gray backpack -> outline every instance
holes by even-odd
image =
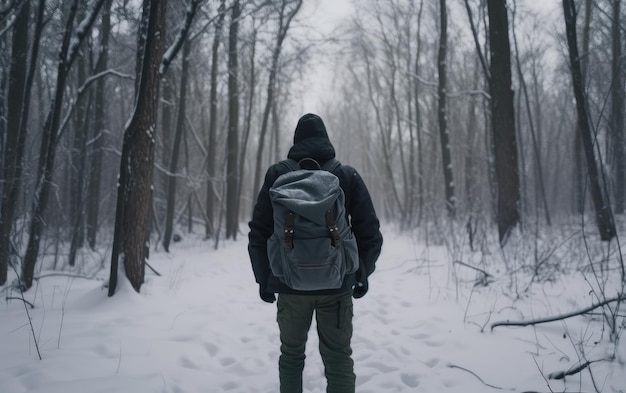
[[[326,163],[322,169],[315,160],[307,158],[298,162],[292,159],[280,162],[289,168],[290,172],[279,176],[270,189],[270,197],[273,209],[274,231],[268,242],[268,255],[272,273],[290,288],[303,291],[334,289],[340,288],[345,275],[356,272],[359,266],[358,250],[356,240],[348,223],[344,202],[345,197],[338,178],[331,172],[340,166],[339,161],[333,159]],[[316,169],[311,170],[300,167],[305,161],[314,163]]]

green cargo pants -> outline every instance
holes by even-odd
[[[305,347],[314,312],[316,316],[320,352],[325,368],[325,373],[327,381],[327,393],[355,393],[355,375],[353,369],[352,350],[350,344],[353,330],[352,321],[353,314],[352,291],[336,295],[322,295],[318,296],[279,294],[277,304],[278,309],[277,318],[280,331],[281,351],[279,366],[280,393],[301,393],[303,389],[302,380],[305,356]]]

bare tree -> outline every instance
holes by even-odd
[[[440,35],[437,66],[439,83],[438,86],[438,117],[440,141],[441,144],[445,194],[448,213],[450,217],[454,217],[455,213],[455,190],[453,176],[452,156],[450,142],[447,125],[447,115],[446,111],[447,77],[446,55],[447,49],[447,17],[446,0],[440,0],[439,4],[440,18]]]
[[[120,167],[114,238],[112,251],[111,270],[108,295],[112,296],[115,292],[117,284],[117,276],[120,254],[124,257],[123,263],[126,275],[134,289],[139,292],[144,281],[145,261],[146,256],[145,243],[151,199],[152,173],[154,157],[154,134],[156,122],[160,75],[159,71],[165,38],[165,1],[155,0],[144,0],[143,11],[147,21],[146,30],[139,29],[139,36],[144,35],[144,47],[138,46],[138,51],[142,51],[140,68],[137,75],[139,82],[137,90],[135,110],[125,130]]]
[[[215,27],[211,55],[210,97],[209,128],[208,126],[207,169],[208,179],[206,193],[206,205],[207,217],[205,225],[205,234],[208,238],[214,231],[215,193],[216,194],[215,186],[217,141],[216,135],[217,131],[218,102],[217,95],[218,85],[217,87],[218,78],[219,44],[221,39],[223,26],[226,13],[225,6],[225,0],[221,0],[218,10],[218,18]]]
[[[167,192],[167,205],[166,218],[163,241],[163,246],[165,250],[169,252],[169,247],[173,231],[173,225],[176,195],[176,181],[179,156],[180,146],[185,130],[185,120],[187,107],[186,103],[187,99],[187,91],[189,75],[189,58],[191,46],[190,39],[187,39],[183,45],[180,87],[177,109],[175,132],[171,155],[169,170],[169,178]]]
[[[30,1],[24,1],[17,11],[12,38],[10,67],[8,77],[8,89],[7,94],[9,98],[7,103],[6,126],[8,130],[4,148],[2,181],[3,186],[0,190],[1,205],[0,218],[0,286],[7,281],[7,273],[8,261],[11,254],[10,235],[13,224],[13,214],[16,201],[11,198],[12,189],[16,188],[20,178],[16,175],[17,167],[21,165],[22,158],[20,154],[19,143],[21,132],[20,124],[22,108],[25,104],[24,99],[26,83],[26,77],[28,50],[28,33],[30,6]]]
[[[227,179],[226,204],[226,239],[231,238],[236,239],[238,228],[237,205],[236,199],[239,198],[237,187],[239,170],[238,171],[239,139],[239,113],[238,50],[238,35],[241,12],[239,0],[234,0],[232,8],[231,21],[229,34],[228,75],[228,116],[229,122],[227,142],[227,162],[226,175]]]
[[[601,239],[607,241],[615,237],[616,231],[611,209],[602,190],[600,175],[600,171],[598,168],[594,151],[594,144],[582,80],[581,61],[578,52],[576,30],[576,15],[575,4],[573,0],[563,0],[564,15],[573,88],[576,101],[578,130],[582,133],[582,141],[586,158],[590,189]]]
[[[106,124],[105,107],[105,86],[106,80],[102,78],[97,81],[95,96],[94,121],[94,126],[90,151],[89,179],[87,203],[87,240],[91,248],[95,250],[98,227],[99,215],[100,188],[102,171],[103,151]],[[99,55],[96,67],[96,73],[100,73],[108,69],[109,48],[109,39],[111,32],[111,10],[112,0],[106,0],[104,6],[102,17],[101,38],[99,49]]]
[[[585,191],[586,189],[585,184],[584,155],[582,137],[582,131],[578,129],[574,138],[574,153],[575,157],[574,161],[573,182],[575,186],[573,194],[574,198],[574,213],[583,214],[584,210]],[[590,43],[590,24],[592,12],[592,0],[585,0],[585,12],[582,37],[582,53],[584,54],[581,59],[581,82],[582,86],[586,86],[588,70]]]
[[[612,0],[613,11],[612,16],[612,72],[611,93],[612,100],[610,120],[611,135],[613,151],[612,150],[613,158],[612,167],[613,173],[615,213],[620,214],[624,213],[626,202],[626,188],[624,170],[626,166],[624,131],[624,70],[626,62],[622,57],[621,32],[620,20],[621,0]]]
[[[498,192],[497,197],[497,220],[500,243],[504,245],[510,233],[520,220],[520,180],[519,176],[517,142],[515,127],[515,118],[511,77],[511,54],[509,38],[508,17],[507,13],[506,2],[501,0],[487,0],[489,23],[489,39],[491,51],[490,62],[490,83],[493,143],[495,160],[494,164],[495,168]]]

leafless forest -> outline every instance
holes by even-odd
[[[358,0],[354,13],[328,35],[316,29],[324,15],[315,14],[315,0],[89,0],[1,0],[0,5],[0,287],[14,271],[22,290],[30,288],[43,262],[46,269],[81,271],[81,255],[106,249],[101,268],[111,268],[110,294],[114,294],[118,262],[123,258],[126,275],[139,292],[152,250],[167,251],[182,237],[201,233],[211,248],[224,238],[246,242],[246,224],[267,166],[285,157],[304,97],[312,92],[311,72],[322,60],[334,70],[326,77],[322,114],[340,159],[356,167],[367,181],[382,220],[405,231],[453,225],[474,249],[491,236],[504,248],[514,232],[526,237],[539,237],[537,228],[583,228],[588,236],[615,244],[626,203],[624,134],[626,49],[625,5],[619,0],[562,0],[546,13],[521,0]],[[622,258],[612,255],[622,276],[625,283]]]

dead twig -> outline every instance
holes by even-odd
[[[599,307],[601,307],[613,302],[620,301],[626,301],[626,295],[621,295],[614,298],[603,301],[581,310],[568,313],[556,316],[526,321],[504,321],[496,322],[491,325],[492,332],[494,328],[500,326],[526,326],[533,325],[561,320],[576,316],[585,314]]]
[[[156,275],[160,277],[162,275],[159,272],[154,269],[151,265],[146,262],[145,261],[145,265],[155,273]]]
[[[472,269],[481,273],[487,277],[493,277],[492,275],[484,270],[481,269],[468,264],[461,261],[455,261],[454,264],[458,264]]]
[[[492,385],[487,383],[475,373],[472,371],[463,367],[452,364],[449,364],[448,367],[451,368],[456,368],[467,372],[473,375],[474,376],[481,382],[485,385],[492,388],[500,390],[503,390],[504,388]]]
[[[41,275],[33,278],[34,281],[37,281],[43,278],[58,276],[63,277],[76,278],[89,279],[93,279],[96,277],[94,276],[89,276],[77,274],[59,273],[50,273],[48,274]]]
[[[21,278],[15,266],[12,267],[17,277],[18,283],[18,288],[20,292],[20,299],[23,301],[28,321],[33,338],[35,346],[39,359],[42,360],[41,353],[40,354],[39,344],[36,337],[31,317],[26,304],[30,304],[32,308],[34,308],[33,304],[27,301],[24,297],[23,283],[21,282]]]

